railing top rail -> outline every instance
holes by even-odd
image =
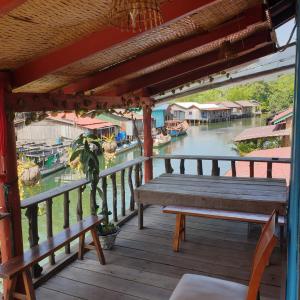
[[[201,155],[203,156],[195,155],[155,155],[157,156],[152,156],[153,159],[182,159],[195,160],[199,159],[204,160],[209,160],[230,161],[240,161],[251,162],[249,161],[258,162],[263,162],[282,163],[291,163],[291,159],[289,158],[279,158],[273,157],[275,158],[259,157],[249,157],[229,156],[209,156]]]
[[[66,192],[71,191],[79,187],[89,183],[89,180],[85,179],[80,179],[67,184],[65,184],[59,187],[54,188],[50,190],[25,199],[21,201],[21,207],[22,209],[27,208],[31,206],[45,201],[51,198],[57,197],[58,196]],[[134,166],[143,162],[149,159],[148,157],[140,157],[133,160],[119,164],[113,167],[100,172],[100,178],[108,176],[127,168]]]

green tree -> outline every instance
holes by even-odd
[[[243,84],[221,89],[214,89],[191,95],[181,98],[175,101],[194,102],[204,103],[211,102],[231,101],[246,100],[256,100],[260,102],[262,111],[267,112],[276,113],[291,106],[294,96],[294,75],[290,74],[283,75],[272,81],[259,81]]]
[[[294,75],[284,75],[280,76],[277,80],[270,82],[269,86],[270,86],[269,106],[270,112],[275,113],[284,109],[285,109],[289,108],[292,104],[294,99]]]

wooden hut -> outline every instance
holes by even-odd
[[[57,141],[71,141],[78,137],[81,133],[92,133],[100,137],[107,136],[118,133],[119,127],[110,122],[99,119],[87,117],[79,117],[74,114],[76,113],[60,113],[55,116],[49,116],[44,120],[37,122],[33,122],[29,125],[22,124],[22,126],[18,125],[16,128],[17,141],[21,143],[26,142],[30,142],[39,143],[43,142],[51,145],[57,143]]]
[[[218,104],[227,108],[230,109],[230,118],[232,119],[241,118],[243,114],[242,112],[242,108],[239,104],[232,101],[222,101],[224,102],[219,102]]]
[[[242,111],[242,117],[251,117],[257,115],[257,114],[261,114],[261,112],[259,108],[260,106],[258,102],[254,100],[241,100],[237,101],[233,101],[241,107]]]

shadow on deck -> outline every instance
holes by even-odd
[[[137,227],[137,217],[133,218],[123,226],[115,247],[113,251],[105,251],[107,265],[101,266],[96,258],[96,254],[92,251],[86,254],[84,261],[76,261],[57,274],[36,290],[38,299],[60,299],[64,300],[79,299],[160,299],[168,299],[180,278],[185,273],[202,274],[222,278],[247,284],[249,276],[252,258],[257,240],[257,235],[247,239],[247,224],[234,222],[187,217],[187,241],[182,244],[180,253],[173,253],[172,248],[172,237],[175,224],[175,216],[161,213],[160,207],[153,206],[146,209],[144,221],[146,228],[140,232]],[[272,257],[271,262],[264,275],[262,286],[262,300],[279,299],[281,278],[281,260],[280,251],[277,247]]]

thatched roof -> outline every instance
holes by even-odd
[[[262,0],[245,0],[161,1],[161,7],[164,20],[163,24],[145,32],[139,33],[122,32],[108,25],[108,13],[110,0],[30,0],[26,1],[15,1],[8,7],[0,7],[0,70],[10,70],[12,78],[13,92],[45,93],[64,88],[64,92],[83,92],[92,91],[100,94],[117,95],[135,92],[145,88],[150,89],[158,84],[183,75],[180,70],[184,67],[188,71],[214,65],[218,62],[225,62],[250,53],[261,48],[266,50],[255,54],[257,56],[276,51],[275,41],[270,31],[277,25],[273,20],[271,7],[263,6]],[[189,69],[192,60],[198,58],[199,62]],[[290,19],[289,15],[283,15],[283,19]],[[156,80],[156,72],[160,72],[160,77]],[[152,91],[163,89],[163,85]],[[213,72],[212,68],[205,73]],[[271,1],[274,5],[279,1]],[[144,62],[139,64],[138,59]]]

